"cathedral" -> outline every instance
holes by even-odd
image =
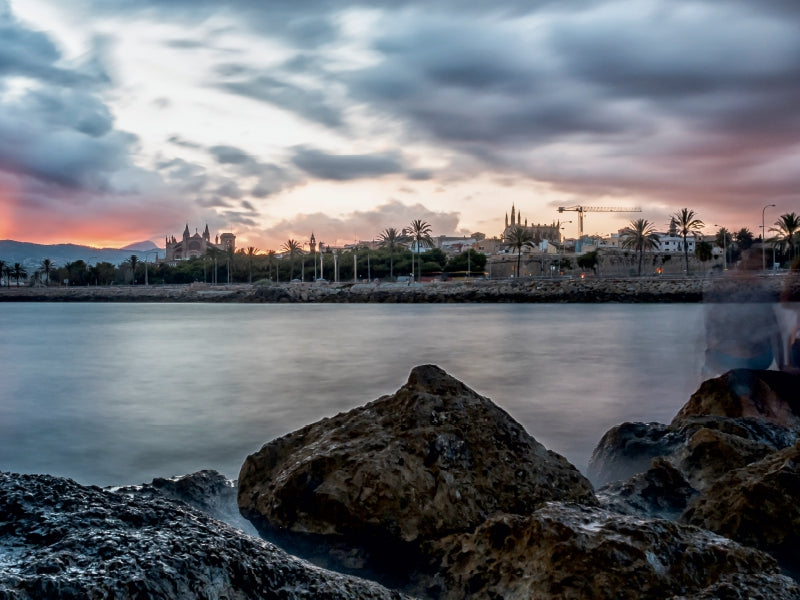
[[[538,224],[529,226],[526,218],[523,225],[521,213],[517,213],[514,205],[512,205],[510,220],[507,212],[505,216],[505,227],[503,232],[502,239],[506,239],[511,229],[517,226],[527,229],[531,234],[534,241],[539,242],[546,240],[553,242],[561,242],[560,227],[560,222],[555,222],[551,225],[544,225]]]
[[[216,236],[214,243],[211,242],[209,230],[207,224],[202,235],[196,231],[194,235],[190,235],[189,229],[187,224],[180,240],[176,239],[174,235],[166,238],[166,245],[165,262],[173,262],[198,257],[205,255],[208,249],[213,248],[218,250],[235,252],[235,235],[232,233],[223,233]]]

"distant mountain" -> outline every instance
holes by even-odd
[[[163,249],[159,249],[151,242],[141,242],[122,249],[106,248],[98,248],[73,244],[44,245],[10,240],[0,240],[0,259],[10,264],[21,263],[30,273],[40,267],[43,260],[47,258],[51,260],[55,266],[60,267],[67,263],[81,260],[90,265],[100,262],[107,262],[117,265],[130,258],[131,254],[136,254],[139,260],[153,262],[156,257],[164,258],[165,253]],[[141,245],[150,243],[153,247],[142,249]]]
[[[134,251],[152,251],[158,249],[156,244],[150,240],[146,240],[139,242],[133,243],[123,247],[121,250]]]

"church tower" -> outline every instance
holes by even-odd
[[[315,254],[316,250],[316,241],[314,233],[313,234],[313,230],[310,239],[310,252],[311,254]]]

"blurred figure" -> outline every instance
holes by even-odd
[[[714,282],[704,295],[706,346],[703,374],[705,378],[718,376],[732,369],[743,368],[758,370],[784,367],[785,361],[784,331],[776,311],[780,309],[777,293],[771,293],[765,284],[768,280],[755,276],[761,267],[760,256],[751,250],[742,252],[742,259],[735,270],[729,271],[727,276]]]
[[[785,361],[781,368],[788,371],[800,372],[800,258],[796,258],[792,264],[790,270],[785,279],[781,295],[781,307],[786,325],[784,329],[786,333],[784,344]]]

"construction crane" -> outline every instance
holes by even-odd
[[[558,212],[561,213],[568,211],[574,211],[578,212],[579,230],[579,234],[578,241],[580,242],[583,237],[583,233],[584,213],[589,212],[641,212],[641,207],[610,207],[588,206],[571,206],[569,207],[558,207]]]

